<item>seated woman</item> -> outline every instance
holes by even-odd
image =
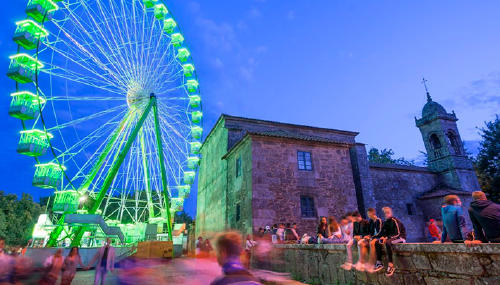
[[[341,243],[345,242],[342,238],[342,233],[340,227],[337,222],[335,218],[331,215],[328,219],[327,233],[327,237],[325,238],[321,238],[320,243],[326,244]]]

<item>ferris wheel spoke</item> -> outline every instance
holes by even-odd
[[[102,97],[82,96],[56,96],[54,97],[48,98],[48,101],[124,101],[124,97],[123,96],[119,97]]]
[[[125,105],[119,105],[115,107],[99,112],[83,117],[64,123],[53,127],[48,129],[48,131],[65,128],[71,126],[85,122],[105,115],[114,112],[123,108],[127,107],[126,103]]]

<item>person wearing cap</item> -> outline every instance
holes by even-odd
[[[441,239],[441,231],[437,225],[436,226],[436,222],[434,219],[430,219],[428,228],[430,236],[431,242],[438,241],[442,240]]]

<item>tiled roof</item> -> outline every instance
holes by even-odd
[[[248,134],[253,135],[273,137],[284,138],[294,139],[299,140],[319,142],[332,143],[342,144],[346,144],[346,142],[344,141],[326,138],[312,135],[308,135],[292,132],[280,130],[276,131],[263,131],[255,132],[257,131],[245,132]]]
[[[418,199],[422,200],[440,197],[443,197],[447,195],[466,195],[471,196],[472,192],[465,191],[451,188],[443,186],[438,186],[433,189],[424,193],[420,196],[419,195]]]

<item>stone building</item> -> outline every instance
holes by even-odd
[[[431,218],[439,219],[442,198],[449,194],[458,194],[466,203],[470,198],[470,192],[480,188],[470,160],[466,156],[456,124],[457,118],[454,113],[449,113],[428,95],[428,100],[422,111],[422,119],[416,119],[416,125],[420,129],[428,155],[428,167],[375,164],[368,162],[365,145],[356,141],[357,132],[321,128],[222,115],[207,137],[200,151],[202,156],[198,184],[196,234],[206,236],[228,229],[235,229],[247,234],[267,225],[284,222],[297,223],[300,232],[315,233],[318,217],[331,215],[339,217],[349,211],[358,210],[363,214],[368,207],[375,207],[380,215],[382,206],[391,206],[396,216],[400,218],[406,226],[409,240],[425,240],[425,221]]]

